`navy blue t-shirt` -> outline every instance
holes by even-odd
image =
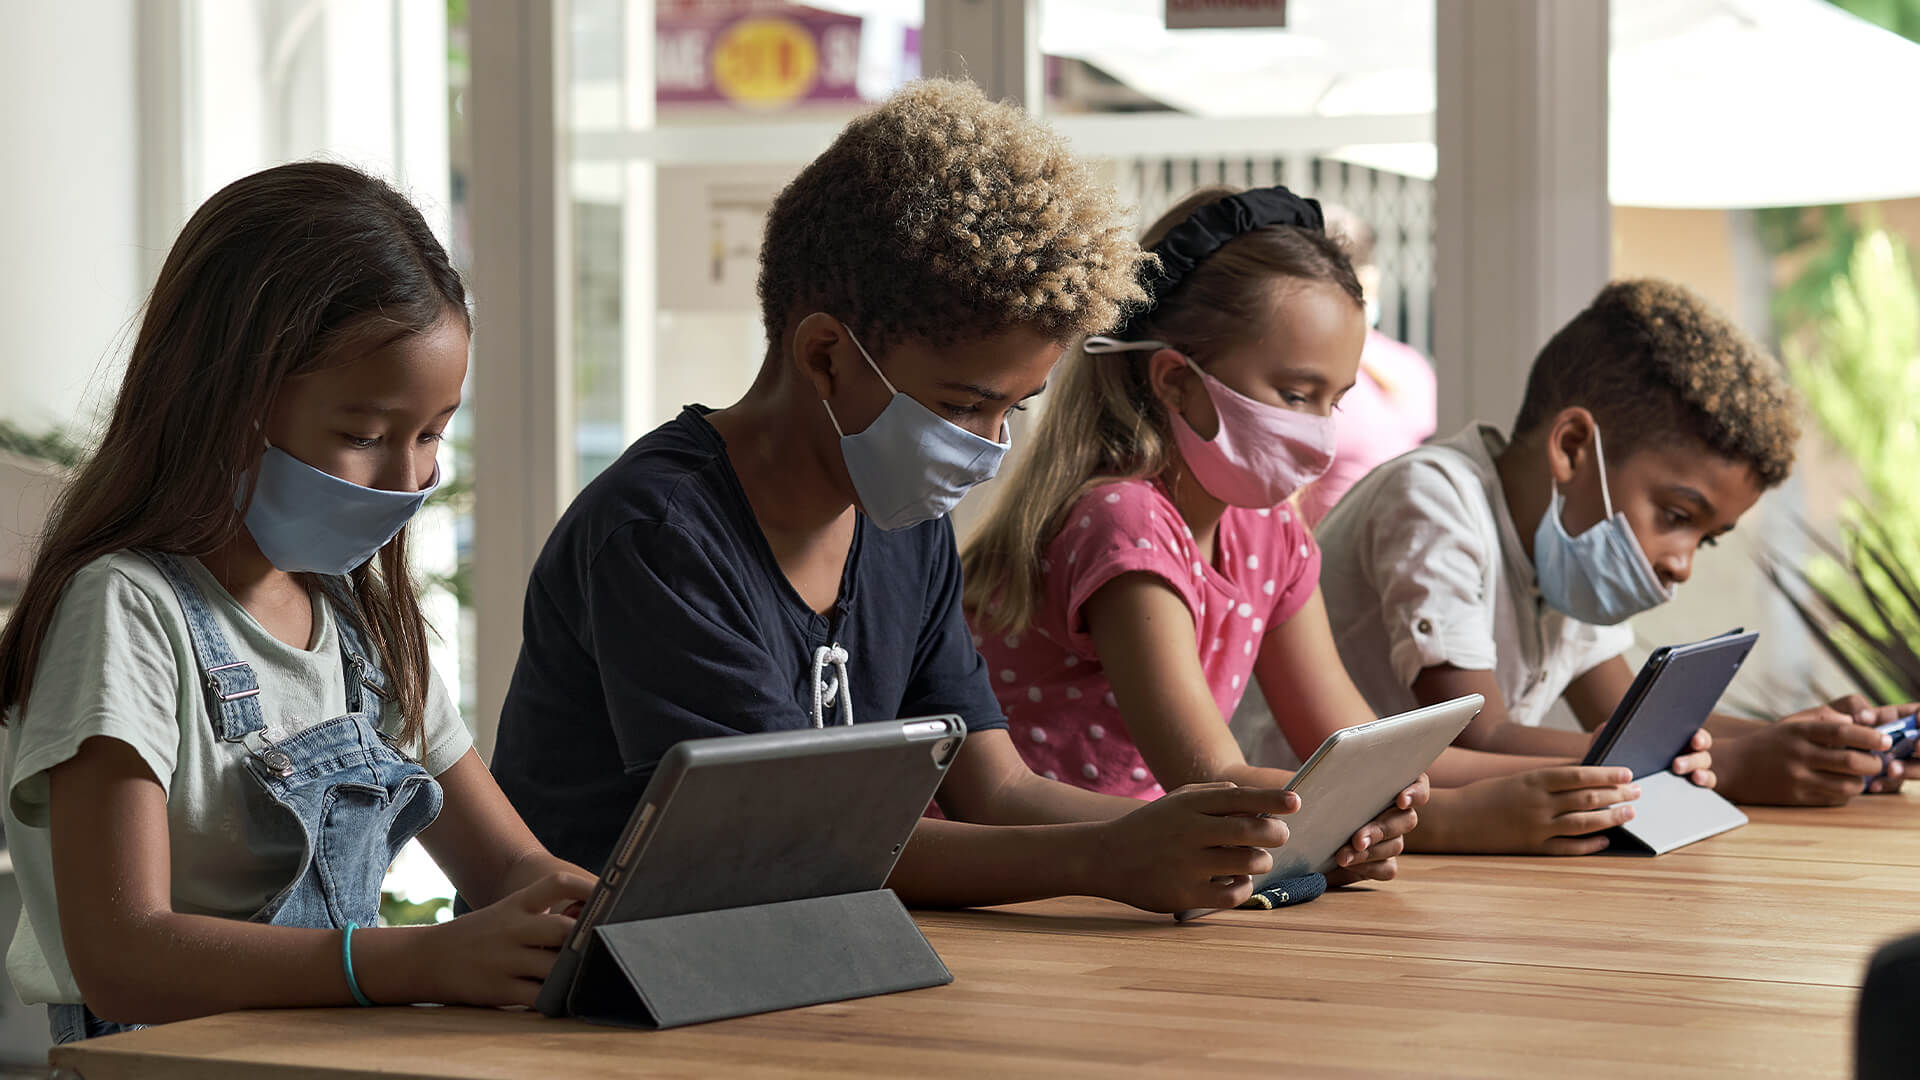
[[[667,748],[682,739],[808,727],[812,723],[814,651],[835,641],[845,648],[856,721],[955,713],[974,731],[1007,726],[962,613],[960,568],[951,523],[945,518],[890,533],[859,516],[836,608],[824,617],[807,607],[780,569],[729,462],[722,437],[696,405],[641,439],[578,496],[554,530],[535,565],[525,600],[523,643],[502,714],[492,770],[515,807],[549,851],[598,872]]]

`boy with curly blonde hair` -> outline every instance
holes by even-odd
[[[1625,619],[1666,601],[1689,578],[1697,549],[1715,544],[1762,495],[1789,476],[1799,435],[1795,398],[1772,357],[1696,296],[1670,282],[1635,280],[1612,283],[1549,341],[1536,358],[1510,440],[1483,423],[1382,466],[1357,485],[1321,525],[1326,594],[1342,659],[1372,706],[1383,714],[1476,692],[1488,703],[1456,745],[1509,758],[1475,757],[1487,768],[1513,772],[1549,761],[1579,760],[1633,681],[1622,655],[1634,640]],[[1740,802],[1794,804],[1844,801],[1880,772],[1885,739],[1871,726],[1893,715],[1854,696],[1771,724],[1715,715],[1695,747],[1712,742],[1711,770],[1695,768],[1695,779]],[[1540,799],[1566,799],[1560,834],[1512,838],[1513,815],[1479,822],[1471,839],[1423,829],[1408,846],[1464,850],[1529,842],[1570,854],[1606,846],[1599,835],[1568,839],[1592,821],[1580,792],[1540,792]],[[1539,726],[1556,700],[1564,698],[1586,732]],[[1434,769],[1435,784],[1463,781],[1442,764]]]
[[[923,819],[889,882],[909,903],[973,906],[1064,894],[1104,895],[1158,911],[1240,904],[1287,832],[1274,817],[1297,804],[1287,793],[1213,784],[1145,806],[1038,778],[1020,760],[962,615],[960,566],[946,513],[969,487],[992,476],[1008,444],[1007,417],[1043,388],[1067,341],[1111,326],[1144,297],[1137,278],[1144,258],[1113,195],[1043,126],[964,83],[917,82],[858,119],[778,196],[766,223],[759,285],[768,342],[763,368],[744,398],[721,411],[695,406],[640,440],[573,502],[538,559],[525,603],[525,642],[504,710],[494,767],[502,787],[551,850],[586,866],[601,866],[663,753],[680,739],[932,714],[959,714],[971,730],[937,797],[947,820]]]

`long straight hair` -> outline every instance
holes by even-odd
[[[985,631],[1016,634],[1028,628],[1044,594],[1041,558],[1075,503],[1092,486],[1112,480],[1159,476],[1169,467],[1172,432],[1169,416],[1150,386],[1148,350],[1090,356],[1077,345],[1064,360],[1061,375],[1049,393],[1029,446],[962,554],[965,608]],[[1278,224],[1256,229],[1232,239],[1203,261],[1136,324],[1138,338],[1163,340],[1191,356],[1204,369],[1222,349],[1257,338],[1271,317],[1276,288],[1290,281],[1333,283],[1360,305],[1362,290],[1344,250],[1323,232]],[[1149,248],[1201,207],[1237,192],[1231,187],[1207,187],[1194,192],[1160,218],[1142,237]]]
[[[152,290],[104,439],[67,486],[51,512],[17,606],[0,635],[0,721],[28,704],[45,640],[64,590],[83,566],[115,552],[146,549],[197,557],[215,553],[239,536],[264,442],[262,427],[285,381],[341,361],[339,346],[377,329],[396,334],[427,332],[451,316],[470,326],[462,280],[416,208],[390,185],[347,166],[309,162],[278,166],[238,180],[212,196],[189,220],[170,251]],[[355,619],[372,640],[403,718],[402,742],[421,741],[429,676],[425,625],[408,565],[405,529],[349,577]]]

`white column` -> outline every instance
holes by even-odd
[[[623,164],[625,188],[622,216],[621,317],[622,364],[621,377],[623,435],[628,444],[646,434],[658,417],[656,358],[656,325],[658,313],[658,267],[669,259],[683,262],[694,257],[694,252],[659,250],[657,222],[657,166],[652,160],[636,159]],[[655,36],[656,5],[653,0],[628,0],[625,9],[626,54],[624,111],[627,130],[651,130],[656,122]]]
[[[0,417],[35,431],[56,426],[90,429],[96,398],[109,403],[118,388],[121,358],[147,283],[142,277],[147,261],[139,247],[141,117],[136,6],[128,0],[73,0],[57,3],[19,3],[0,6],[0,131],[8,166],[0,171],[0,230],[9,256],[0,271]]]
[[[474,358],[474,566],[476,622],[476,742],[483,758],[491,755],[499,714],[519,649],[523,594],[533,562],[572,490],[571,364],[564,332],[570,270],[565,187],[566,136],[562,114],[566,38],[556,0],[475,0],[471,8],[473,185],[470,193],[473,228]]]
[[[1609,277],[1611,220],[1607,191],[1607,71],[1610,4],[1602,0],[1438,0],[1436,32],[1438,174],[1436,180],[1436,361],[1439,377],[1439,429],[1443,436],[1477,417],[1507,428],[1518,409],[1532,359],[1551,334],[1588,302]]]
[[[1038,113],[1044,104],[1044,88],[1038,40],[1037,0],[926,0],[921,48],[923,74],[971,79],[992,99],[1015,101]]]

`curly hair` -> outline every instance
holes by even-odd
[[[1513,434],[1517,442],[1532,434],[1568,406],[1583,406],[1595,414],[1610,448],[1619,447],[1620,461],[1640,450],[1696,442],[1729,459],[1749,466],[1764,489],[1779,485],[1791,472],[1799,433],[1797,396],[1787,383],[1776,360],[1694,293],[1669,282],[1642,278],[1611,283],[1547,343],[1534,362]]]
[[[824,311],[883,341],[897,336],[942,345],[1019,328],[1035,330],[1063,343],[1111,327],[1146,298],[1137,278],[1143,255],[1114,192],[1069,152],[1066,142],[1014,105],[991,102],[971,83],[927,79],[911,84],[849,124],[832,145],[779,194],[767,217],[758,286],[769,342],[778,344],[791,314]]]

